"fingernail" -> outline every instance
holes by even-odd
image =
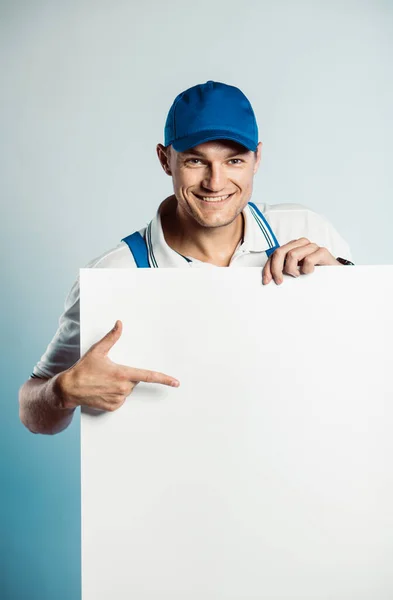
[[[116,321],[114,327],[113,326],[113,331],[116,331],[118,327],[118,321]]]
[[[171,386],[174,387],[179,387],[180,383],[177,381],[175,380],[171,382]]]

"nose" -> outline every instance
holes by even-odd
[[[212,192],[218,192],[224,189],[226,185],[226,176],[224,167],[220,164],[211,164],[206,167],[202,184],[204,188]]]

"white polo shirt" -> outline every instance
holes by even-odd
[[[327,248],[333,256],[351,260],[351,253],[348,245],[333,227],[326,218],[303,206],[295,204],[284,204],[272,205],[256,203],[275,234],[280,246],[298,238],[305,237],[319,246]],[[33,376],[49,378],[71,367],[80,357],[79,277],[71,289],[65,301],[65,309],[59,320],[59,327],[43,356],[33,369]],[[263,267],[267,260],[266,252],[272,245],[271,240],[261,226],[261,221],[256,212],[247,205],[243,212],[245,225],[243,242],[239,244],[232,257],[229,267]],[[184,257],[169,247],[165,240],[161,224],[159,209],[156,215],[146,228],[140,230],[142,237],[146,235],[150,267],[203,268],[223,268],[188,257]],[[86,267],[95,268],[132,268],[136,266],[132,253],[126,243],[122,243],[89,263]]]

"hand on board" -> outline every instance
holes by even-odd
[[[276,249],[271,255],[265,265],[262,272],[262,282],[265,286],[273,280],[278,285],[283,282],[283,274],[287,274],[297,278],[301,274],[308,274],[313,272],[315,266],[336,265],[342,266],[340,262],[329,252],[327,248],[321,247],[305,238],[302,238],[292,241]]]
[[[175,387],[179,386],[179,381],[168,375],[159,372],[125,366],[112,362],[107,355],[111,349],[121,336],[122,330],[122,322],[117,320],[114,328],[88,350],[75,365],[58,376],[58,390],[61,401],[61,408],[75,408],[79,406],[83,406],[106,411],[113,411],[121,407],[127,397],[139,382],[157,383]]]

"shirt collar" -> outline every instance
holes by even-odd
[[[165,267],[186,268],[191,265],[185,258],[170,247],[167,243],[165,239],[162,227],[159,207],[155,216],[150,222],[146,228],[145,237],[148,250],[149,262],[152,267]],[[240,248],[246,252],[265,252],[272,246],[268,238],[264,232],[266,229],[257,213],[247,204],[243,211],[244,221],[245,225],[244,230],[244,238]],[[263,214],[264,210],[264,205],[259,205],[259,209]]]
[[[270,234],[268,233],[266,225],[254,209],[248,203],[243,211],[245,222],[244,241],[241,248],[245,251],[254,252],[265,252],[273,246]],[[265,205],[261,203],[258,207],[261,213],[264,214]]]

